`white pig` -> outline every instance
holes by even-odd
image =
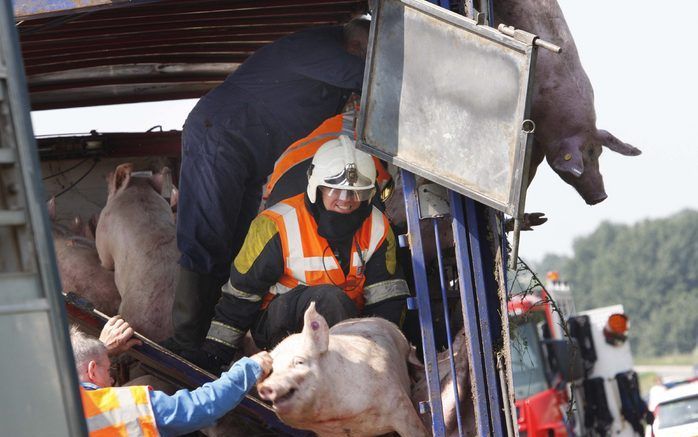
[[[273,407],[280,419],[292,427],[311,430],[321,437],[374,436],[396,431],[403,437],[422,437],[428,434],[410,400],[410,381],[408,373],[408,362],[415,352],[397,327],[390,322],[379,318],[351,319],[340,323],[329,329],[326,321],[316,310],[313,302],[305,312],[303,331],[285,338],[271,353],[274,361],[272,375],[258,386],[258,392],[263,399],[273,402]]]
[[[169,203],[160,195],[164,174],[170,170],[166,168],[160,173],[150,176],[132,176],[132,164],[121,164],[108,178],[109,191],[107,203],[101,212],[96,229],[96,246],[103,266],[114,271],[115,282],[122,299],[119,313],[138,331],[156,342],[172,336],[172,309],[176,276],[176,265],[179,255],[176,245],[176,234],[174,220]]]

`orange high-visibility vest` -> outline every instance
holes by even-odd
[[[287,171],[299,163],[312,158],[318,149],[326,142],[336,138],[340,135],[345,135],[356,140],[356,135],[354,123],[355,117],[355,111],[351,110],[332,117],[326,120],[307,136],[295,142],[287,148],[277,160],[272,173],[269,178],[264,190],[263,198],[267,199],[278,181]],[[377,173],[377,181],[381,190],[391,178],[389,173],[378,158],[373,157]]]
[[[87,390],[80,386],[83,408],[90,437],[160,437],[156,425],[154,415],[147,386],[134,386],[132,387],[113,387]]]
[[[363,286],[365,281],[364,269],[371,257],[386,238],[389,227],[388,221],[384,214],[374,207],[360,229],[355,233],[350,256],[350,269],[346,276],[326,239],[319,235],[316,221],[304,203],[304,194],[300,194],[276,204],[261,213],[274,221],[279,231],[284,259],[284,271],[281,277],[264,298],[263,309],[267,306],[276,294],[284,294],[299,285],[313,286],[326,284],[339,286],[355,303],[360,311],[364,306]]]

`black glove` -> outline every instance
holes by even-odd
[[[231,360],[208,351],[203,347],[202,349],[192,350],[183,350],[180,355],[192,363],[214,375],[219,376],[230,368]]]
[[[206,370],[218,376],[223,372],[228,370],[232,362],[237,355],[240,355],[237,348],[232,348],[214,340],[206,339],[201,348],[202,349],[185,352],[181,355],[193,363]],[[188,355],[192,358],[190,359],[185,355]]]

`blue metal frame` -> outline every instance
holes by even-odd
[[[453,345],[453,337],[451,331],[451,322],[448,305],[447,292],[447,287],[441,249],[441,244],[439,232],[439,220],[433,217],[432,221],[434,229],[435,239],[439,272],[439,276],[443,310],[446,333],[449,345]],[[455,366],[455,362],[453,348],[449,348],[449,361],[451,373],[453,377],[453,388],[455,404],[457,424],[459,436],[464,436],[461,414],[457,374]]]
[[[429,397],[429,402],[432,419],[432,430],[434,436],[445,436],[445,428],[441,398],[441,391],[431,309],[430,299],[422,241],[419,222],[419,208],[415,177],[411,172],[401,169],[403,188],[409,239],[416,293],[417,306],[420,323],[420,328],[423,346],[423,353]]]
[[[490,248],[479,243],[486,229],[478,223],[478,209],[481,208],[481,215],[489,213],[485,206],[479,205],[457,193],[449,191],[454,239],[463,317],[467,340],[469,365],[473,395],[477,435],[505,435],[504,406],[494,353],[495,338],[501,334],[500,323],[496,321],[498,294],[487,290],[493,286],[485,279],[487,275],[494,277],[494,261],[483,253]],[[430,298],[420,226],[419,204],[415,176],[407,170],[401,171],[416,295],[423,346],[434,436],[444,436],[445,430]],[[445,277],[437,219],[432,218],[435,233],[444,315],[448,345],[453,343],[447,302]],[[454,393],[459,435],[464,435],[456,385]],[[453,351],[449,349],[451,372],[455,376],[455,366]]]
[[[489,400],[492,430],[495,436],[504,435],[503,428],[504,418],[502,414],[503,403],[497,373],[497,367],[494,357],[494,343],[493,339],[497,332],[492,325],[490,317],[497,312],[497,306],[492,306],[491,298],[497,299],[496,289],[493,297],[487,290],[485,276],[494,277],[494,265],[485,261],[482,257],[486,248],[480,246],[480,238],[487,231],[479,227],[475,201],[465,198],[465,215],[471,252],[477,309],[481,336],[480,342],[487,386],[487,396]]]
[[[485,396],[487,389],[484,367],[482,345],[477,309],[475,303],[477,302],[473,285],[473,273],[471,267],[471,260],[467,236],[467,230],[463,205],[463,196],[455,192],[449,190],[449,201],[451,209],[453,234],[456,253],[456,258],[459,277],[459,284],[464,324],[466,328],[466,334],[469,338],[468,345],[468,356],[471,375],[477,435],[490,435],[489,405]]]

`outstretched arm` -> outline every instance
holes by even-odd
[[[261,352],[249,358],[245,357],[234,363],[230,369],[222,374],[220,378],[191,391],[185,389],[177,391],[174,395],[170,396],[160,391],[150,391],[151,401],[157,427],[162,436],[171,436],[185,434],[213,425],[217,420],[240,403],[246,394],[255,384],[259,380],[263,379],[271,371],[271,358],[267,352]]]

